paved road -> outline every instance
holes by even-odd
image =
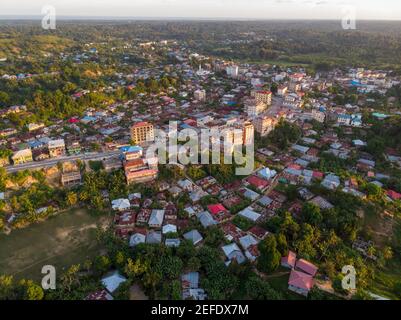
[[[6,167],[7,173],[12,173],[28,169],[32,170],[33,169],[37,169],[54,166],[59,162],[72,161],[78,160],[78,159],[83,161],[88,160],[101,160],[115,156],[119,155],[121,151],[107,151],[109,152],[91,153],[87,153],[69,156],[55,158],[44,160],[45,161],[30,162],[18,165],[10,166]]]

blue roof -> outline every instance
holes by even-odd
[[[120,151],[124,153],[133,152],[139,152],[143,150],[143,148],[139,146],[124,146],[118,149],[120,150]]]

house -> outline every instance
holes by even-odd
[[[261,169],[257,172],[257,175],[261,177],[262,179],[269,180],[273,178],[277,173],[275,170],[270,170],[270,169],[266,167]]]
[[[314,204],[318,206],[319,208],[324,210],[325,209],[330,209],[334,207],[332,204],[322,197],[321,196],[317,196],[311,200],[309,200],[309,202]]]
[[[64,139],[60,139],[56,140],[51,140],[48,142],[48,146],[49,154],[51,158],[63,156],[65,155],[65,144]]]
[[[164,218],[165,212],[165,210],[154,210],[156,209],[152,210],[148,223],[149,227],[154,228],[159,228],[162,226]]]
[[[130,247],[134,247],[141,243],[145,243],[146,239],[146,236],[143,234],[138,232],[132,235],[131,236],[129,241],[129,245]]]
[[[244,187],[238,191],[240,192],[244,195],[243,196],[253,201],[255,201],[260,195],[256,192],[250,189]]]
[[[386,193],[389,198],[395,201],[401,199],[401,194],[395,191],[391,190],[387,190],[387,192]]]
[[[117,199],[112,201],[112,209],[114,210],[123,211],[127,210],[131,207],[130,203],[128,199],[124,199],[120,198],[122,199]]]
[[[248,207],[238,213],[238,215],[252,221],[252,222],[256,222],[261,216],[260,214],[252,210]]]
[[[194,300],[204,300],[208,297],[207,296],[204,290],[200,288],[199,287],[199,273],[197,272],[191,272],[184,274],[181,276],[182,290],[182,296],[183,300],[191,299]]]
[[[165,245],[168,247],[179,247],[181,242],[180,239],[166,239],[165,241]]]
[[[146,237],[146,241],[144,241],[148,244],[157,244],[161,243],[161,241],[162,237],[161,232],[157,231],[152,231],[148,233]]]
[[[212,215],[214,221],[215,218],[218,222],[222,222],[230,218],[232,216],[228,213],[230,212],[221,204],[210,204],[212,205],[208,205],[208,210]]]
[[[259,241],[255,239],[252,235],[246,234],[248,235],[242,236],[244,237],[239,238],[239,241],[243,249],[246,250],[250,247],[254,245],[257,245]]]
[[[203,239],[202,235],[195,229],[196,230],[192,230],[184,234],[183,236],[185,239],[190,241],[195,245],[199,244]]]
[[[314,282],[313,277],[305,273],[299,271],[293,270],[292,270],[289,278],[288,285],[288,289],[301,295],[306,296],[308,295],[310,290],[313,288]]]
[[[337,176],[333,174],[328,174],[321,183],[322,186],[328,189],[333,190],[337,189],[340,185],[340,178]]]
[[[255,188],[261,191],[265,189],[270,183],[267,181],[257,176],[253,175],[251,175],[244,180]]]
[[[292,149],[296,151],[301,153],[302,154],[306,154],[309,150],[310,148],[308,147],[296,144],[295,144],[291,146],[291,150]]]
[[[213,218],[213,217],[209,212],[205,211],[198,213],[197,216],[200,222],[204,228],[206,228],[210,226],[216,225],[217,223]]]
[[[167,224],[162,227],[162,234],[165,234],[163,235],[170,233],[177,233],[177,226],[172,224]]]
[[[318,269],[315,265],[308,261],[303,259],[298,259],[295,266],[295,269],[299,270],[308,274],[312,276],[312,277],[316,275]]]
[[[259,240],[263,240],[267,236],[269,232],[262,228],[263,227],[258,226],[254,226],[250,229],[249,229],[248,233],[252,235]]]
[[[178,186],[182,189],[183,189],[187,191],[193,191],[194,189],[194,184],[190,181],[187,179],[183,180],[178,181]]]
[[[20,150],[15,152],[12,156],[11,158],[13,162],[14,165],[22,164],[24,163],[33,161],[32,153],[31,149],[27,148],[27,149]]]
[[[287,256],[281,258],[281,266],[286,267],[292,269],[295,267],[296,261],[296,255],[294,252],[290,251],[289,251]]]
[[[231,263],[231,261],[236,260],[237,263],[240,264],[246,261],[246,259],[244,255],[236,243],[233,243],[222,247],[222,249],[224,253],[227,258],[228,259],[227,264]]]
[[[106,289],[109,293],[113,293],[120,285],[120,284],[124,283],[127,279],[123,276],[117,271],[114,272],[107,276],[102,279],[101,282]]]

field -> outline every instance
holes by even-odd
[[[27,278],[37,280],[41,280],[41,269],[43,265],[54,265],[58,272],[73,264],[84,262],[88,258],[93,257],[99,253],[101,249],[96,240],[96,229],[98,225],[103,225],[108,222],[109,218],[91,216],[88,212],[82,209],[77,209],[62,213],[47,220],[30,226],[24,229],[16,230],[12,231],[10,235],[0,234],[0,274],[4,274],[13,275],[16,279]]]

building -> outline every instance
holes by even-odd
[[[60,139],[56,140],[52,140],[48,142],[48,146],[49,154],[51,158],[63,156],[65,155],[65,144],[64,139]]]
[[[257,116],[266,110],[267,106],[267,104],[261,101],[259,101],[259,102],[254,99],[247,99],[249,100],[245,101],[245,111],[249,117],[255,117]]]
[[[45,127],[46,126],[42,123],[39,124],[35,123],[29,123],[27,126],[29,132],[35,131],[41,129]]]
[[[77,141],[76,141],[69,143],[67,146],[67,151],[69,155],[79,154],[81,151],[81,147],[79,142]]]
[[[27,149],[20,150],[15,152],[12,156],[11,158],[13,162],[14,165],[21,164],[33,161],[32,153],[31,149],[27,148]]]
[[[243,128],[243,144],[246,145],[250,145],[254,143],[254,126],[252,123],[248,122],[245,122]]]
[[[202,102],[206,101],[206,91],[204,90],[196,90],[194,93],[194,98],[198,101]]]
[[[291,82],[289,86],[290,91],[295,92],[297,92],[301,90],[301,86],[300,83],[295,82]]]
[[[324,112],[314,109],[312,111],[312,118],[317,121],[321,123],[324,123],[325,119],[326,116]]]
[[[237,78],[239,74],[239,67],[236,65],[226,66],[226,71],[227,75],[233,78]]]
[[[153,209],[155,210],[152,210],[148,223],[149,227],[154,228],[161,228],[162,225],[164,220],[165,212],[164,210],[159,210]]]
[[[277,94],[280,96],[284,96],[286,95],[288,91],[288,87],[283,85],[279,85],[281,86],[278,86],[278,89]]]
[[[288,283],[288,289],[304,296],[307,296],[309,292],[313,287],[314,283],[313,277],[311,275],[298,271],[292,270],[290,276]]]
[[[257,102],[261,102],[266,104],[267,105],[271,105],[272,99],[272,92],[270,91],[260,90],[258,91],[253,91],[251,92],[251,96],[254,97]]]
[[[142,159],[137,159],[133,160],[127,161],[124,164],[124,170],[128,184],[144,182],[148,182],[153,180],[157,178],[158,171],[157,166],[152,163],[148,160]]]
[[[274,128],[277,123],[278,123],[277,119],[271,117],[265,116],[261,116],[254,119],[253,124],[254,124],[254,128],[261,136],[265,136],[269,134]]]
[[[82,179],[80,171],[70,171],[72,172],[68,172],[62,173],[61,180],[61,184],[64,186],[72,186],[77,185],[81,183]]]
[[[131,138],[134,144],[142,144],[146,142],[154,141],[154,128],[153,124],[146,122],[141,122],[134,124],[131,128]]]

